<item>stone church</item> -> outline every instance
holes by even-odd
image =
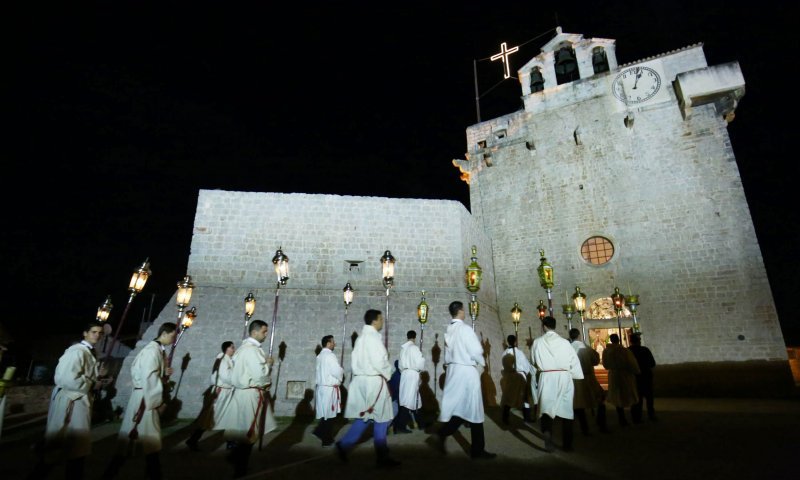
[[[441,396],[443,334],[450,319],[446,308],[452,300],[470,301],[464,277],[474,247],[484,277],[476,296],[481,308],[473,324],[484,345],[488,367],[482,379],[486,404],[495,405],[500,394],[500,358],[506,336],[515,331],[510,310],[517,303],[523,312],[518,328],[521,344],[541,334],[536,306],[551,306],[562,335],[568,323],[585,330],[588,344],[601,351],[610,333],[620,332],[625,341],[637,329],[656,358],[656,395],[738,395],[749,392],[781,394],[791,388],[792,380],[774,303],[727,130],[746,87],[738,62],[708,66],[701,43],[621,65],[617,64],[614,40],[564,33],[560,30],[518,71],[523,109],[466,128],[466,158],[454,160],[454,175],[469,183],[471,212],[456,201],[202,190],[199,194],[187,272],[196,286],[191,301],[199,315],[176,348],[174,366],[185,418],[198,414],[214,359],[223,340],[241,341],[247,320],[243,301],[250,292],[257,298],[254,318],[275,326],[263,347],[275,357],[272,391],[278,416],[313,407],[315,355],[322,335],[333,334],[349,380],[349,354],[367,308],[384,310],[390,362],[396,360],[408,329],[417,330],[427,364],[424,388],[434,409]],[[175,320],[174,298],[123,364],[115,403],[124,406],[130,392],[129,363],[162,322]],[[585,316],[566,319],[561,305],[571,303],[577,286],[586,296]],[[285,286],[277,281],[272,260],[278,248],[289,258],[290,274]],[[384,289],[380,259],[388,249],[396,260],[393,286]],[[547,292],[539,283],[540,249],[554,270],[554,285]],[[611,297],[617,287],[624,296],[639,295],[639,308],[615,310]],[[430,314],[423,327],[418,320],[417,309],[423,289]],[[349,282],[356,296],[346,309],[342,293]]]

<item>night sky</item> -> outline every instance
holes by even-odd
[[[127,299],[127,282],[133,269],[149,256],[154,274],[125,322],[133,333],[152,302],[156,314],[166,304],[187,267],[198,189],[274,192],[294,192],[458,200],[469,207],[468,188],[450,161],[465,156],[465,129],[476,122],[473,59],[477,61],[481,116],[485,120],[521,109],[519,81],[502,79],[502,64],[486,60],[505,42],[522,47],[511,58],[512,73],[535,55],[561,25],[565,32],[617,40],[617,59],[622,64],[702,42],[710,66],[738,60],[748,86],[729,131],[787,343],[800,344],[800,321],[791,310],[790,299],[799,289],[796,270],[798,222],[792,190],[798,169],[789,159],[794,131],[797,36],[794,16],[777,3],[759,2],[746,10],[725,1],[476,2],[329,2],[282,2],[277,9],[260,2],[233,8],[230,2],[192,2],[153,6],[140,2],[72,2],[68,7],[38,6],[6,16],[4,107],[7,127],[3,168],[4,228],[2,238],[5,307],[0,324],[16,340],[9,345],[18,357],[36,336],[79,331],[108,293],[116,304],[109,323],[116,326]]]

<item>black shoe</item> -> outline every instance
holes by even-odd
[[[402,464],[401,462],[392,458],[387,456],[387,457],[378,458],[376,465],[381,468],[387,468],[396,467]]]
[[[348,459],[347,457],[347,453],[341,446],[339,442],[335,442],[335,451],[337,456],[341,462],[347,463]]]
[[[322,443],[322,447],[328,447],[334,444],[334,442],[333,440],[329,440],[327,441],[323,441]]]
[[[411,430],[407,428],[403,429],[398,429],[394,430],[394,433],[397,434],[407,434],[412,433],[412,430]]]
[[[481,452],[477,454],[473,454],[472,453],[471,458],[475,460],[485,460],[492,459],[496,458],[497,455],[495,453],[491,453],[484,450],[484,451]]]
[[[575,449],[571,446],[564,446],[562,449],[562,451],[567,452],[573,452],[574,450]]]
[[[544,436],[545,441],[544,446],[545,451],[549,452],[553,452],[554,450],[554,445],[552,441],[552,436],[550,432],[548,432],[544,434]]]
[[[199,447],[198,442],[194,441],[187,440],[185,443],[189,450],[193,451],[194,452],[198,452],[202,450]]]

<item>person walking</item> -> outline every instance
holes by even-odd
[[[526,355],[517,346],[517,336],[508,334],[507,340],[508,348],[504,351],[502,359],[503,369],[503,376],[501,401],[502,409],[502,423],[509,425],[510,412],[512,408],[521,409],[523,414],[523,421],[531,422],[530,378],[532,367]]]
[[[231,374],[231,383],[234,389],[229,405],[221,417],[217,428],[225,430],[224,436],[227,441],[236,443],[230,458],[234,466],[234,478],[238,478],[246,475],[253,446],[265,434],[276,428],[276,422],[269,404],[269,388],[271,384],[271,367],[274,362],[271,356],[267,358],[261,346],[267,336],[268,325],[262,320],[254,320],[249,323],[248,336],[232,356],[233,368]]]
[[[603,366],[609,371],[608,378],[608,394],[607,399],[609,403],[615,406],[620,426],[624,427],[628,425],[624,410],[638,403],[639,399],[636,387],[636,377],[640,372],[637,360],[631,351],[620,344],[620,337],[616,334],[611,334],[609,338],[611,343],[604,350],[602,361]]]
[[[341,411],[341,386],[344,375],[344,370],[333,352],[336,345],[333,335],[325,335],[321,341],[322,348],[316,359],[316,377],[315,410],[318,423],[312,433],[321,440],[323,448],[332,445],[334,441],[332,430],[333,421]]]
[[[445,348],[444,365],[446,373],[439,421],[445,424],[427,440],[442,453],[446,453],[445,446],[446,438],[455,433],[463,423],[469,423],[471,434],[470,457],[477,460],[496,458],[496,454],[485,451],[484,420],[484,412],[479,369],[485,367],[485,362],[483,348],[478,337],[472,328],[464,324],[465,313],[463,302],[455,301],[449,305],[448,309],[452,318],[445,334]]]
[[[639,397],[639,401],[631,407],[631,414],[633,423],[642,423],[643,404],[646,400],[648,418],[651,421],[657,421],[654,406],[653,379],[653,370],[656,365],[655,359],[650,349],[641,344],[641,333],[636,333],[631,337],[632,345],[628,348],[633,354],[637,361],[640,371],[636,378],[637,392]]]
[[[51,395],[44,438],[38,460],[28,479],[41,479],[46,477],[49,470],[60,460],[65,460],[65,478],[69,480],[84,478],[85,458],[91,453],[91,436],[90,436],[94,390],[99,386],[98,379],[97,353],[95,346],[103,334],[102,322],[90,321],[83,328],[81,341],[68,347],[59,359],[54,376],[55,386]]]
[[[570,342],[579,360],[584,377],[582,380],[578,379],[573,379],[575,390],[573,408],[583,434],[589,436],[589,430],[586,409],[596,410],[595,421],[600,432],[608,433],[606,419],[605,392],[596,377],[593,367],[600,364],[600,355],[594,350],[585,345],[580,339],[581,332],[576,327],[569,331]]]
[[[158,328],[156,339],[146,344],[133,360],[131,367],[132,392],[123,415],[117,443],[117,452],[112,458],[102,477],[104,479],[114,478],[129,457],[141,453],[145,455],[145,477],[153,480],[160,480],[162,476],[160,460],[160,452],[162,448],[160,417],[166,407],[164,392],[164,379],[172,374],[172,368],[166,367],[165,346],[173,344],[177,331],[177,324],[170,322],[166,322]]]
[[[354,420],[345,434],[335,445],[337,455],[341,461],[346,462],[350,451],[356,444],[369,425],[373,425],[373,443],[377,458],[376,463],[378,467],[395,467],[401,463],[390,456],[387,440],[387,430],[394,417],[391,398],[387,384],[392,372],[387,352],[379,333],[385,323],[382,314],[379,310],[369,309],[364,316],[364,326],[361,334],[357,339],[351,355],[351,370],[353,376],[349,387],[347,403],[344,416]]]
[[[196,420],[197,426],[185,443],[191,451],[201,451],[198,444],[204,432],[215,428],[229,404],[233,393],[232,378],[233,362],[232,358],[236,350],[235,344],[231,341],[226,341],[221,344],[221,352],[216,356],[210,379],[210,387],[207,391],[204,406]],[[228,447],[232,448],[235,444],[229,442]]]
[[[410,329],[407,333],[407,341],[402,345],[399,360],[399,367],[401,374],[398,397],[398,413],[393,422],[394,433],[412,433],[408,426],[413,414],[414,421],[418,424],[417,417],[417,410],[421,403],[419,391],[420,383],[420,372],[425,368],[425,360],[421,351],[415,342],[417,333]]]
[[[552,438],[552,426],[556,418],[560,418],[562,423],[562,451],[572,451],[573,436],[572,421],[574,417],[573,405],[574,393],[574,386],[573,379],[584,379],[583,373],[578,357],[569,342],[555,332],[556,324],[555,318],[547,316],[542,319],[543,335],[534,340],[531,356],[540,374],[538,385],[538,411],[541,430],[545,438],[545,450],[551,453],[554,449]]]

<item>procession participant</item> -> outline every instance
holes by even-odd
[[[502,420],[504,424],[509,424],[510,410],[513,408],[522,409],[524,422],[531,422],[530,390],[529,385],[532,367],[525,354],[517,346],[517,339],[515,335],[508,335],[507,340],[508,348],[504,351],[502,359],[504,370],[504,379],[501,398],[502,412]]]
[[[392,467],[400,465],[400,462],[390,457],[386,434],[393,417],[392,403],[387,383],[392,372],[388,357],[388,353],[381,339],[380,331],[385,323],[382,314],[379,310],[369,309],[364,316],[364,326],[361,334],[357,339],[351,355],[353,377],[349,387],[345,416],[354,420],[345,435],[336,444],[336,451],[341,461],[346,462],[349,451],[354,447],[369,424],[373,424],[373,441],[377,459],[377,467]]]
[[[234,467],[234,479],[246,475],[253,446],[262,436],[276,428],[276,422],[272,410],[269,405],[269,388],[271,384],[270,369],[274,362],[272,357],[267,358],[261,346],[268,334],[268,325],[263,320],[252,320],[249,325],[249,337],[243,341],[232,357],[233,364],[231,383],[235,389],[229,404],[223,413],[216,428],[225,430],[225,440],[237,442],[231,456]]]
[[[407,333],[407,341],[402,345],[399,360],[399,366],[401,373],[398,398],[399,410],[393,422],[394,433],[411,433],[408,424],[413,414],[415,422],[417,418],[417,410],[421,403],[419,391],[420,383],[420,372],[425,368],[425,360],[421,351],[415,342],[417,333],[410,329]]]
[[[573,348],[568,341],[555,332],[556,324],[555,318],[547,316],[542,319],[542,327],[544,334],[535,340],[532,347],[532,356],[534,363],[540,374],[538,385],[538,408],[541,430],[545,438],[545,449],[549,452],[553,451],[552,432],[553,421],[558,417],[562,422],[562,450],[571,452],[573,439],[572,422],[574,415],[573,408],[574,388],[573,379],[584,379],[579,360]]]
[[[205,404],[195,422],[197,426],[185,444],[193,451],[199,451],[199,441],[206,430],[213,430],[220,420],[232,397],[233,390],[232,381],[233,358],[236,348],[232,341],[226,341],[221,344],[221,353],[217,354],[210,378],[210,387],[206,393]],[[229,448],[234,444],[230,443]]]
[[[43,479],[58,460],[65,460],[65,478],[70,479],[83,479],[85,459],[91,452],[91,439],[90,434],[94,394],[93,390],[98,387],[97,356],[95,346],[103,334],[103,324],[97,320],[86,323],[82,333],[83,339],[67,348],[59,359],[54,376],[55,386],[51,396],[42,451],[34,469],[28,479]]]
[[[336,345],[333,335],[325,335],[320,343],[323,347],[316,358],[316,381],[315,404],[316,417],[319,421],[312,433],[320,439],[323,447],[332,445],[334,441],[332,430],[332,422],[341,411],[341,385],[344,375],[344,370],[340,365],[333,351]]]
[[[608,394],[607,399],[609,403],[615,406],[619,424],[622,428],[628,425],[624,409],[636,405],[639,399],[636,383],[636,375],[640,374],[638,363],[632,351],[620,345],[620,337],[616,334],[612,334],[608,337],[612,344],[607,345],[603,353],[602,364],[608,371]]]
[[[133,360],[131,370],[132,393],[123,415],[117,443],[117,452],[103,474],[103,479],[110,479],[116,476],[128,457],[140,453],[145,454],[145,469],[146,477],[152,479],[161,479],[160,451],[162,447],[160,417],[166,407],[164,400],[164,379],[172,374],[172,368],[166,367],[165,346],[173,344],[177,331],[176,323],[166,322],[159,327],[155,340],[146,344]]]
[[[604,433],[608,432],[606,421],[605,392],[596,377],[593,367],[600,363],[600,357],[598,353],[579,340],[580,330],[574,328],[569,331],[570,342],[578,357],[585,378],[573,380],[575,388],[573,408],[583,434],[589,436],[589,429],[586,414],[586,409],[596,409],[595,418],[599,431]]]
[[[464,324],[465,313],[463,303],[455,300],[448,306],[452,319],[445,334],[445,350],[444,363],[446,374],[439,421],[446,424],[428,439],[440,452],[445,453],[445,441],[447,436],[451,435],[465,422],[469,423],[471,434],[471,459],[495,459],[496,454],[485,451],[484,423],[484,412],[479,367],[485,367],[484,351],[474,330]]]

